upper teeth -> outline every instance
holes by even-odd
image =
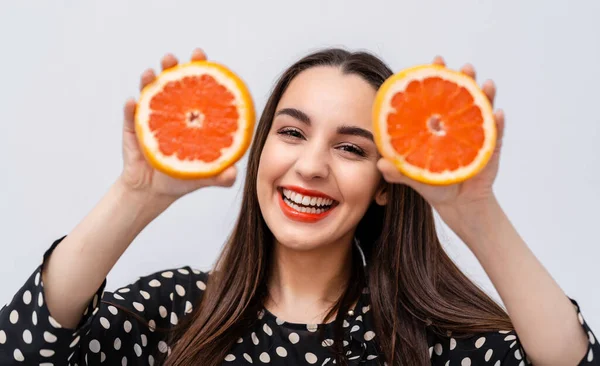
[[[333,204],[333,200],[325,198],[319,197],[314,197],[300,194],[296,192],[292,191],[288,189],[283,189],[283,193],[285,197],[294,202],[298,204],[301,204],[305,206],[328,206]]]

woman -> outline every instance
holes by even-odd
[[[249,158],[241,211],[236,225],[213,271],[205,273],[186,267],[151,274],[113,293],[103,292],[105,276],[139,232],[179,197],[205,186],[231,186],[237,173],[232,167],[213,179],[180,182],[152,170],[141,155],[133,129],[134,100],[125,104],[124,171],[93,211],[67,236],[56,241],[44,257],[44,261],[0,315],[0,364],[218,365],[226,364],[323,365],[333,364],[444,365],[559,365],[598,364],[600,349],[575,304],[561,290],[512,227],[496,200],[491,186],[498,170],[501,141],[486,169],[465,183],[447,187],[432,187],[409,180],[379,156],[371,134],[371,107],[377,89],[393,72],[373,55],[330,49],[307,56],[289,68],[278,81],[260,119]],[[486,270],[507,308],[507,313],[467,279],[445,254],[436,235],[432,207],[467,244]],[[328,213],[318,220],[299,213],[309,204]],[[162,68],[175,67],[177,60],[169,54],[162,59]],[[482,88],[493,103],[495,86],[489,81]],[[504,114],[495,112],[500,140],[504,126]],[[142,74],[142,87],[155,79],[151,70]],[[474,69],[467,65],[461,71],[475,78]],[[195,50],[192,59],[205,59],[201,50]]]

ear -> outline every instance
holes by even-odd
[[[387,189],[387,185],[385,181],[382,181],[382,182],[375,195],[375,201],[378,205],[383,206],[387,205],[388,199],[387,194],[388,190]]]

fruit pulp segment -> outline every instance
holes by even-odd
[[[158,143],[158,148],[163,155],[168,156],[175,154],[179,160],[200,160],[208,163],[217,160],[221,155],[221,150],[231,146],[238,128],[239,113],[234,96],[226,87],[218,83],[213,76],[205,75],[187,76],[179,80],[167,82],[162,90],[152,97],[150,105],[149,127]]]
[[[391,100],[392,111],[387,117],[387,129],[392,147],[400,155],[411,165],[422,168],[434,173],[438,173],[448,170],[452,171],[468,165],[474,161],[484,143],[483,115],[480,107],[476,105],[473,97],[465,87],[439,77],[429,77],[422,80],[411,81],[404,90],[396,93]],[[430,122],[435,121],[435,126]]]

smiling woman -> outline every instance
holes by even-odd
[[[498,168],[501,141],[488,164],[478,175],[460,184],[436,187],[414,181],[399,173],[391,162],[382,159],[374,142],[371,117],[376,91],[393,72],[380,60],[369,53],[330,49],[306,56],[286,70],[276,84],[262,114],[250,152],[241,210],[235,227],[211,273],[200,272],[188,267],[159,271],[111,293],[104,291],[105,277],[138,233],[176,200],[201,187],[232,185],[237,170],[230,168],[214,178],[183,181],[163,175],[149,166],[140,150],[133,127],[135,100],[125,104],[124,171],[101,202],[69,235],[56,241],[44,255],[44,261],[0,314],[0,364],[55,364],[241,365],[250,364],[293,365],[462,365],[599,365],[600,347],[573,300],[568,298],[527,247],[497,203],[492,187]],[[435,231],[434,209],[470,248],[487,272],[506,306],[506,311],[471,282],[446,255]],[[495,87],[490,81],[482,86],[487,99],[493,104]],[[494,115],[501,140],[505,117],[499,110]],[[175,67],[178,61],[169,54],[161,61],[164,69]],[[142,86],[154,81],[153,71],[142,74]],[[474,78],[474,69],[467,65],[460,71]],[[191,59],[202,60],[206,56],[197,49]]]

